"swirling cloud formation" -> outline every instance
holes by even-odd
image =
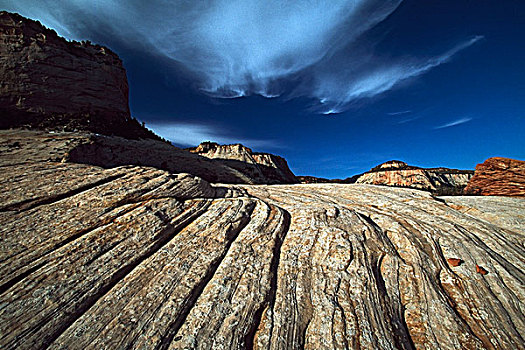
[[[40,20],[66,37],[80,39],[96,31],[101,31],[132,47],[153,52],[178,62],[194,75],[197,87],[204,93],[221,98],[231,98],[255,94],[273,98],[282,94],[308,96],[318,101],[318,111],[327,114],[341,112],[355,100],[375,96],[393,88],[400,82],[419,75],[445,62],[458,52],[478,41],[481,37],[469,38],[438,57],[419,59],[404,55],[402,59],[382,59],[373,55],[365,48],[371,44],[363,39],[369,31],[394,12],[403,0],[301,0],[293,1],[271,0],[250,1],[238,0],[212,0],[206,1],[170,0],[74,0],[64,1],[42,0],[3,0],[3,7]]]

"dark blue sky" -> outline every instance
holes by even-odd
[[[344,179],[390,159],[400,159],[410,164],[427,167],[441,166],[469,169],[493,155],[525,160],[525,1],[442,0],[292,1],[258,1],[218,0],[206,2],[171,1],[101,1],[73,0],[62,5],[52,1],[0,0],[0,7],[39,20],[62,35],[74,39],[87,39],[109,46],[123,59],[128,74],[132,114],[161,135],[185,146],[207,140],[225,143],[240,142],[257,150],[284,155],[295,174]]]

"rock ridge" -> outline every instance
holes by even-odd
[[[252,171],[255,165],[239,161],[227,161],[220,159],[212,159],[195,154],[158,140],[150,139],[132,140],[114,136],[99,135],[88,132],[81,133],[65,132],[50,132],[29,130],[13,129],[11,130],[0,130],[0,153],[6,162],[13,164],[30,161],[42,161],[65,162],[87,164],[107,168],[130,165],[141,166],[148,166],[174,173],[190,173],[213,183],[239,183],[250,184],[279,183],[287,178],[279,177],[278,169],[258,165],[257,170],[265,169],[264,173]]]
[[[57,130],[88,130],[103,134],[116,134],[131,138],[160,138],[139,124],[130,116],[127,79],[125,70],[119,57],[108,48],[85,41],[81,42],[67,40],[58,36],[56,32],[43,26],[37,21],[31,20],[14,13],[0,11],[0,75],[3,79],[0,83],[0,128],[24,127]]]
[[[458,195],[463,194],[463,189],[466,187],[469,180],[473,175],[474,171],[443,168],[422,168],[408,165],[404,162],[400,161],[390,161],[381,164],[373,168],[369,171],[359,176],[355,177],[355,183],[391,186],[411,188],[429,191],[435,194],[442,195]]]
[[[255,179],[259,183],[298,183],[299,181],[289,168],[285,159],[277,155],[266,153],[254,152],[249,148],[239,144],[220,145],[214,142],[204,142],[196,147],[186,149],[190,152],[207,158],[219,160],[229,166],[249,175],[250,177]]]

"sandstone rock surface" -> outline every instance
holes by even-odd
[[[258,182],[239,171],[221,163],[189,152],[160,141],[151,139],[133,140],[125,139],[121,137],[98,135],[87,132],[82,133],[62,132],[51,132],[15,129],[13,130],[0,130],[0,152],[2,156],[0,162],[15,164],[22,162],[34,161],[71,162],[94,165],[106,168],[110,168],[125,165],[142,165],[149,166],[175,173],[192,173],[210,182],[254,184]]]
[[[407,165],[406,163],[399,161],[390,161],[379,165],[358,177],[355,182],[361,184],[369,184],[411,188],[425,190],[441,195],[454,194],[462,194],[464,188],[466,187],[469,180],[473,176],[473,171],[442,168],[421,168]]]
[[[484,163],[477,165],[474,175],[470,180],[465,190],[466,194],[497,196],[525,196],[525,161],[516,160],[502,157],[495,157],[487,159]]]
[[[105,134],[117,134],[128,137],[159,138],[131,118],[128,103],[128,85],[125,70],[119,57],[108,48],[86,42],[68,41],[60,37],[52,30],[46,28],[36,21],[31,20],[14,13],[0,11],[0,128],[24,126],[42,128],[74,130],[88,130]]]
[[[232,164],[221,159],[212,159],[195,154],[158,140],[151,139],[131,140],[120,137],[99,135],[87,132],[82,133],[64,132],[52,132],[14,129],[12,130],[0,130],[0,150],[4,162],[18,163],[22,159],[36,161],[70,162],[94,165],[107,168],[125,165],[139,165],[149,166],[175,173],[190,173],[200,177],[210,182],[223,183],[262,184],[273,183],[287,183],[292,181],[293,175],[284,161],[284,165],[277,163],[279,168],[261,170],[260,166],[254,168],[251,163],[236,161]],[[282,159],[278,156],[268,155],[271,159]]]
[[[525,349],[525,273],[525,199],[497,197],[436,197],[421,191],[365,185],[217,185],[209,182],[252,183],[293,180],[285,161],[275,156],[255,153],[243,146],[203,146],[195,155],[155,140],[134,140],[83,133],[0,130],[0,348],[10,349],[372,349]],[[119,59],[106,49],[86,43],[69,43],[34,22],[0,11],[0,72],[7,75],[0,88],[4,122],[22,121],[46,125],[108,131],[127,118],[127,92]],[[398,162],[391,162],[376,171],[415,171]],[[412,182],[424,187],[439,181],[427,173],[428,180]],[[130,126],[125,136],[143,136]],[[66,86],[77,83],[82,89],[69,91]],[[71,98],[66,109],[57,102]],[[97,76],[83,80],[88,70]],[[463,180],[444,176],[449,183]]]
[[[191,152],[207,158],[220,160],[225,164],[246,174],[251,178],[255,179],[257,183],[298,183],[299,181],[289,168],[285,159],[276,155],[265,153],[255,153],[251,149],[240,144],[222,145],[212,142],[203,142],[197,147],[187,149]]]
[[[442,197],[447,203],[451,207],[466,214],[481,218],[497,225],[508,229],[521,231],[525,232],[525,212],[522,206],[523,201],[517,201],[513,198],[497,196],[474,197],[470,196],[463,196],[459,197],[453,196]],[[494,207],[499,207],[499,211],[494,211]]]
[[[124,166],[106,169],[91,165],[52,161],[53,155],[60,159],[66,137],[58,135],[55,139],[45,138],[33,153],[24,151],[23,139],[0,144],[0,182],[2,186],[0,216],[0,349],[242,349],[246,348],[265,349],[524,349],[525,319],[525,271],[524,223],[525,199],[496,197],[434,197],[427,192],[381,186],[329,184],[309,185],[213,185],[191,174],[177,174],[142,166]],[[460,266],[451,266],[447,259],[462,259]],[[476,266],[482,267],[488,274],[476,273]]]

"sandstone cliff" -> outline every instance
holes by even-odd
[[[397,187],[404,187],[425,190],[441,195],[450,194],[462,194],[469,180],[473,176],[473,171],[442,168],[421,168],[407,165],[406,163],[399,161],[389,161],[375,167],[368,172],[361,175],[356,179],[355,183],[392,186]]]
[[[0,11],[0,112],[0,128],[26,127],[67,130],[88,130],[104,134],[117,134],[122,136],[136,138],[140,137],[159,138],[130,117],[128,102],[128,87],[126,73],[118,56],[107,48],[87,42],[68,41],[60,37],[52,30],[45,28],[38,22],[23,17],[17,14]]]
[[[199,146],[186,149],[191,152],[212,159],[219,159],[225,164],[246,174],[251,178],[255,179],[259,183],[298,183],[299,181],[289,168],[285,159],[276,155],[265,153],[255,153],[251,149],[240,144],[222,145],[212,142],[202,142]]]
[[[477,165],[474,175],[470,180],[465,190],[465,194],[484,195],[511,196],[525,196],[525,161],[521,161],[507,158],[497,157],[487,159],[484,163]]]
[[[61,133],[50,139],[35,137],[16,141],[5,134],[0,152],[0,240],[0,348],[11,349],[213,349],[348,349],[524,349],[525,320],[524,225],[525,199],[496,197],[432,197],[429,193],[407,189],[362,185],[298,185],[288,186],[212,185],[193,175],[177,174],[142,166],[124,166],[110,169],[84,164],[53,162],[76,141]]]

